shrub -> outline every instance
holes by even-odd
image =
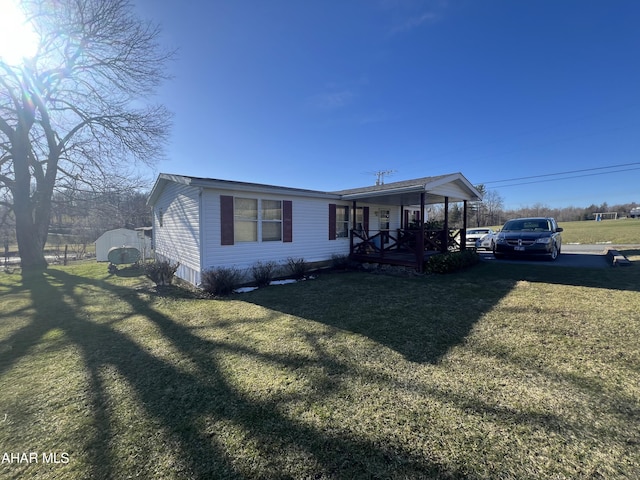
[[[307,263],[305,262],[304,258],[291,258],[291,257],[287,259],[287,264],[286,264],[289,274],[295,279],[300,279],[304,278],[306,273],[307,273],[308,267]]]
[[[337,269],[346,269],[350,266],[350,261],[348,255],[340,254],[333,254],[331,257],[331,264],[332,268]]]
[[[146,276],[147,276],[158,286],[166,286],[171,284],[174,276],[180,264],[179,263],[173,264],[167,261],[157,261],[147,262],[143,264],[143,270]]]
[[[236,286],[240,284],[241,274],[236,268],[218,267],[220,268],[212,268],[204,270],[201,276],[201,286],[205,291],[214,295],[227,295],[231,294]]]
[[[261,287],[268,286],[275,276],[275,272],[277,268],[277,264],[272,261],[263,262],[258,260],[251,268],[253,278],[256,284],[256,286]]]
[[[453,272],[477,264],[480,260],[479,255],[473,251],[468,250],[461,252],[456,252],[434,255],[430,257],[426,263],[426,271],[430,273],[440,273],[440,274]]]
[[[425,221],[424,226],[425,230],[433,230],[437,231],[445,229],[444,228],[444,223],[441,221],[435,220],[431,220],[429,221]]]

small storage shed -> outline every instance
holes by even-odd
[[[128,246],[137,248],[145,258],[151,257],[151,242],[150,238],[145,236],[143,232],[122,228],[106,231],[95,241],[96,255],[97,262],[108,261],[108,253],[111,248],[116,247]]]

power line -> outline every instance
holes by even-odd
[[[640,162],[629,163],[584,169],[574,170],[570,171],[547,174],[530,176],[484,182],[479,183],[484,185],[488,184],[510,182],[522,180],[551,177],[563,175],[568,175],[576,173],[591,172],[601,170],[606,170],[614,168],[640,165]],[[542,180],[531,182],[527,182],[515,184],[513,185],[518,185],[532,183],[541,183],[541,182],[575,178],[621,172],[640,169],[638,168],[603,172],[594,174],[582,175],[575,175],[556,179]],[[500,185],[496,187],[513,186],[511,185]]]
[[[638,170],[640,170],[640,167],[625,169],[615,170],[604,172],[594,173],[579,175],[575,175],[567,177],[557,178],[553,178],[542,180],[536,180],[528,182],[523,182],[504,185],[500,185],[494,188],[503,188],[515,186],[539,183],[554,181],[558,181],[585,177],[603,175],[613,173],[617,173]],[[554,175],[560,175],[558,174],[550,174],[546,175],[537,176],[529,177],[523,177],[519,179],[515,179],[492,182],[494,183],[498,182],[513,181],[524,179],[537,178],[549,176]],[[596,170],[598,169],[587,169],[581,171],[587,171]]]

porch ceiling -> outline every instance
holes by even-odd
[[[343,195],[341,199],[346,200],[367,203],[371,203],[383,205],[396,206],[402,205],[406,206],[413,205],[419,206],[421,202],[420,197],[421,192],[405,192],[401,193],[392,193],[372,195],[372,194],[364,195],[366,194]],[[425,204],[437,204],[446,202],[444,196],[430,194],[426,191],[425,200]],[[449,198],[449,202],[461,201]]]

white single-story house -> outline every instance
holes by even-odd
[[[249,268],[258,261],[273,261],[284,264],[290,258],[303,258],[307,263],[328,262],[336,255],[350,255],[353,259],[414,266],[422,269],[425,249],[441,249],[446,252],[450,239],[447,218],[448,202],[464,202],[464,226],[460,233],[462,237],[461,248],[464,248],[467,202],[482,201],[481,193],[460,173],[443,175],[340,191],[327,192],[244,182],[168,174],[160,174],[147,201],[152,211],[155,258],[181,264],[175,275],[194,285],[201,283],[201,273],[209,268],[224,267]],[[445,234],[416,235],[415,231],[424,231],[425,205],[445,203]]]
[[[108,252],[113,247],[120,247],[125,246],[134,247],[138,249],[142,255],[146,255],[146,258],[151,258],[151,239],[140,232],[124,228],[118,228],[104,233],[95,241],[96,255],[97,262],[108,261]]]

